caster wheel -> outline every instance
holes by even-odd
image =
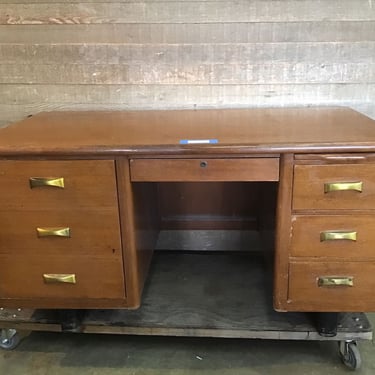
[[[339,348],[340,356],[342,361],[345,366],[352,370],[356,370],[360,368],[361,366],[361,357],[360,352],[357,345],[355,341],[345,342],[345,341],[339,343]]]
[[[3,329],[1,331],[0,348],[4,350],[12,350],[16,348],[22,339],[15,329]]]

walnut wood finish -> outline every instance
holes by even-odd
[[[325,164],[354,164],[375,163],[375,154],[371,153],[331,153],[329,154],[295,154],[295,159],[297,164],[309,164],[313,163],[314,165]]]
[[[14,299],[21,298],[42,298],[39,302],[34,299],[34,307],[65,307],[65,299],[76,299],[72,306],[79,307],[89,300],[105,299],[125,299],[125,291],[122,264],[122,250],[115,168],[114,160],[76,160],[72,161],[40,160],[1,160],[0,164],[1,240],[0,253],[3,254],[1,265],[3,270],[0,277],[2,286],[1,296]],[[44,273],[76,274],[77,285],[59,284],[45,284],[42,277]],[[60,177],[64,179],[64,188],[45,186],[30,188],[29,177]],[[65,227],[70,229],[70,237],[37,237],[37,227],[52,228]],[[106,293],[107,287],[112,289]],[[12,300],[6,300],[12,304]]]
[[[370,252],[374,181],[375,126],[373,121],[351,110],[342,108],[289,109],[115,112],[67,112],[43,113],[0,130],[0,213],[1,224],[11,218],[12,224],[2,226],[12,233],[0,234],[0,285],[0,302],[1,306],[65,308],[137,308],[141,303],[141,293],[146,278],[159,225],[158,188],[167,181],[191,181],[200,184],[204,177],[194,164],[202,158],[209,161],[207,172],[213,163],[214,169],[209,179],[214,185],[223,181],[274,181],[278,186],[274,273],[274,308],[280,311],[296,310],[313,311],[365,311],[375,307],[372,298],[374,262]],[[346,217],[357,214],[358,233],[365,233],[369,240],[358,237],[357,247],[362,258],[340,257],[336,248],[331,259],[319,246],[309,248],[316,227],[330,228],[332,216],[337,216],[335,223],[348,224]],[[68,218],[72,223],[72,239],[53,238],[61,245],[61,240],[74,241],[76,232],[80,237],[73,247],[46,246],[36,249],[25,231],[7,250],[7,244],[17,228],[15,223],[37,225],[39,219],[48,217],[53,226],[68,225]],[[343,273],[354,274],[358,296],[353,292],[329,292],[315,285],[318,276],[339,276]],[[67,176],[66,189],[17,187],[30,177],[55,177],[56,169]],[[40,273],[77,273],[76,289],[67,288],[49,292],[57,285],[41,283]],[[363,180],[363,192],[331,192],[333,198],[327,199],[324,190],[324,182],[346,181],[347,178]],[[179,144],[183,139],[198,140],[217,139],[215,144]],[[257,214],[253,196],[249,198],[250,215]],[[33,292],[21,288],[29,278]],[[101,230],[100,221],[110,225]],[[308,221],[309,229],[298,225]],[[75,250],[79,255],[64,255]],[[86,234],[91,223],[91,234]],[[99,278],[101,273],[105,276],[104,281]]]
[[[124,269],[126,281],[127,301],[126,306],[130,308],[138,308],[141,303],[141,295],[146,278],[156,240],[158,227],[156,189],[155,185],[145,184],[137,185],[131,184],[129,162],[128,158],[119,158],[116,164],[119,194],[119,211],[122,222],[122,235],[124,258]]]
[[[113,160],[77,160],[71,161],[63,160],[0,160],[0,200],[2,209],[20,209],[39,210],[50,209],[57,212],[77,208],[91,208],[100,209],[117,208],[117,193],[115,177],[115,168]],[[49,186],[30,188],[29,179],[33,177],[63,177],[65,185],[63,189]]]
[[[375,205],[375,167],[373,154],[361,153],[363,154],[342,154],[298,155],[295,160],[293,191],[293,206],[294,214],[291,219],[292,234],[290,241],[289,287],[287,309],[291,311],[372,311],[375,306],[371,291],[374,286],[373,274],[375,265],[373,251],[375,220],[373,213]],[[353,279],[353,286],[333,285],[320,287],[318,281],[321,277],[341,280],[348,277]],[[344,186],[350,190],[327,191],[326,183],[354,183],[354,186]],[[343,232],[347,233],[346,239],[323,240],[321,233],[337,231],[342,238]]]
[[[134,159],[130,160],[131,170],[131,178],[133,182],[146,181],[161,182],[174,182],[178,181],[186,182],[193,181],[197,182],[208,181],[278,181],[279,177],[279,158],[254,158],[222,159],[205,158],[199,159],[185,159]]]
[[[291,262],[290,265],[288,303],[290,309],[294,311],[371,311],[375,310],[375,301],[372,296],[375,286],[375,262]],[[323,276],[327,277],[353,277],[353,286],[340,286],[318,287],[318,278]]]
[[[66,207],[63,211],[55,210],[43,210],[33,211],[28,209],[13,211],[6,210],[0,211],[1,231],[1,240],[4,245],[0,247],[0,254],[28,255],[41,257],[51,255],[63,255],[111,256],[122,257],[119,218],[117,208],[105,210],[101,209],[91,209],[77,210],[74,206],[70,212]],[[70,237],[37,237],[37,227],[68,227],[70,231]]]
[[[233,182],[174,182],[172,183],[157,183],[159,208],[162,229],[199,229],[203,230],[226,229],[248,229],[257,230],[257,219],[256,214],[263,183]]]
[[[227,155],[244,153],[329,152],[352,152],[375,151],[375,128],[372,120],[350,109],[337,107],[308,108],[246,109],[159,111],[45,112],[14,124],[0,130],[0,155],[17,157],[31,155],[67,156],[72,157],[82,155],[89,157],[112,154],[198,154],[217,154],[221,152]],[[185,139],[197,140],[217,139],[217,144],[180,145],[180,141]]]
[[[127,306],[134,307],[138,307],[140,304],[140,295],[139,291],[141,287],[139,280],[139,260],[136,246],[136,242],[133,195],[133,191],[130,181],[130,177],[129,164],[127,158],[119,158],[116,162],[117,179],[119,196],[119,212],[121,220],[121,234],[123,246],[123,266],[126,284]]]
[[[291,225],[290,227],[291,215],[292,187],[293,181],[293,154],[286,154],[281,157],[280,164],[280,180],[277,200],[276,215],[275,259],[274,262],[274,291],[273,300],[274,308],[279,311],[287,311],[288,276],[289,260],[289,243],[291,235]]]
[[[335,258],[339,260],[375,260],[375,253],[373,248],[375,241],[375,215],[355,215],[298,215],[292,217],[292,232],[293,234],[290,247],[290,255],[297,257],[309,257],[313,260],[317,258]],[[320,234],[326,231],[356,232],[356,241],[344,239],[321,241]]]
[[[4,298],[44,298],[61,299],[56,304],[60,309],[64,304],[64,298],[77,298],[76,307],[80,306],[81,300],[88,299],[92,299],[107,298],[105,299],[125,298],[125,293],[122,260],[118,256],[96,257],[80,257],[73,255],[55,256],[19,256],[13,254],[0,256],[0,270],[1,276],[0,295]],[[76,284],[46,284],[43,280],[43,274],[76,274]],[[44,306],[49,303],[44,302]]]
[[[375,209],[375,164],[346,164],[344,165],[296,165],[295,170],[293,201],[293,209],[297,210],[312,209],[316,210],[321,209]],[[337,182],[362,182],[362,192],[352,190],[344,191],[338,191],[324,192],[324,186],[327,183],[335,183]]]

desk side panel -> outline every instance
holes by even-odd
[[[116,161],[121,227],[123,245],[124,265],[127,299],[127,308],[138,308],[141,303],[141,295],[157,239],[159,228],[157,190],[156,184],[146,183],[131,183],[130,177],[129,162],[128,158],[118,158]]]
[[[275,248],[274,271],[274,297],[273,301],[274,307],[277,311],[287,311],[288,283],[289,263],[289,245],[291,237],[291,213],[292,197],[293,175],[293,154],[286,154],[281,156],[280,161],[280,178],[276,214],[276,231]]]

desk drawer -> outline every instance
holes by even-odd
[[[338,165],[295,165],[294,170],[293,210],[343,209],[375,209],[375,164],[352,164]]]
[[[122,260],[118,258],[88,258],[70,256],[58,257],[35,257],[5,256],[0,256],[0,298],[113,298],[125,298]],[[48,276],[55,275],[74,275],[75,283],[57,282],[46,282],[44,275]],[[64,280],[68,280],[67,276]]]
[[[250,158],[228,159],[215,159],[205,158],[203,159],[133,159],[130,161],[131,173],[131,178],[133,182],[149,181],[153,182],[162,181],[172,182],[185,181],[265,181],[278,181],[279,177],[279,158]]]
[[[375,309],[375,298],[374,294],[375,286],[375,263],[349,262],[313,262],[309,263],[305,262],[292,262],[290,266],[289,293],[288,297],[292,310],[311,311],[371,311]],[[335,283],[343,285],[326,285]]]
[[[0,211],[1,230],[0,235],[0,254],[31,255],[38,256],[61,255],[121,256],[121,246],[119,217],[117,209],[88,209],[68,211]]]
[[[356,216],[352,215],[333,215],[317,216],[297,215],[292,217],[292,237],[290,251],[290,256],[301,257],[325,257],[330,258],[334,257],[342,259],[351,259],[355,260],[369,258],[375,259],[375,250],[374,246],[375,242],[375,216],[371,215],[360,215]]]
[[[115,166],[113,160],[98,160],[46,161],[39,160],[29,161],[0,160],[0,201],[2,209],[27,209],[36,211],[48,209],[71,210],[75,208],[90,207],[117,207],[117,196]],[[33,183],[29,181],[34,178]]]

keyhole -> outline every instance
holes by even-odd
[[[200,167],[203,168],[207,167],[208,164],[207,161],[201,161],[200,163]]]

